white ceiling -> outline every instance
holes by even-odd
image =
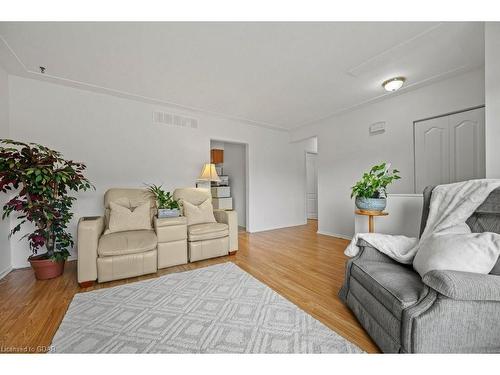
[[[381,22],[377,23],[346,22],[320,23],[32,23],[5,23],[0,23],[0,63],[11,73],[118,94],[209,112],[270,126],[292,129],[387,95],[381,87],[381,82],[390,77],[402,75],[408,78],[406,90],[484,65],[484,36],[482,23]],[[45,76],[38,74],[39,66],[47,66]]]

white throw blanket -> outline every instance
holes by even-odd
[[[500,180],[481,179],[436,186],[432,193],[428,218],[425,228],[420,239],[401,236],[388,235],[373,233],[362,233],[356,234],[345,251],[346,256],[354,257],[359,251],[358,240],[362,239],[381,252],[401,263],[411,264],[418,251],[429,252],[437,249],[427,249],[427,246],[439,246],[443,247],[457,245],[456,236],[460,234],[460,240],[466,244],[468,240],[479,251],[484,248],[491,253],[489,258],[497,259],[500,252],[500,236],[496,234],[472,234],[469,228],[465,222],[484,201],[492,191],[500,186]],[[416,270],[420,271],[415,264]]]

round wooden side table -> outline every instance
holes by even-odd
[[[387,212],[379,211],[375,211],[365,210],[355,209],[355,214],[359,215],[368,216],[369,226],[369,233],[373,233],[374,231],[374,220],[373,218],[377,216],[387,216],[388,214]]]

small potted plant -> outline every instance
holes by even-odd
[[[65,261],[69,255],[68,248],[73,246],[72,234],[68,232],[67,227],[73,215],[71,211],[73,202],[76,198],[69,195],[70,191],[88,190],[93,187],[83,174],[86,168],[84,164],[64,159],[60,153],[38,144],[17,142],[12,140],[2,139],[0,143],[6,146],[0,146],[0,191],[5,192],[14,191],[15,196],[10,199],[3,207],[2,220],[14,213],[18,214],[18,222],[10,232],[9,237],[18,232],[24,223],[32,223],[35,229],[22,237],[28,239],[30,248],[33,254],[28,258],[37,279],[50,279],[63,274]],[[39,249],[46,248],[46,253],[37,254]]]
[[[159,187],[153,184],[148,186],[148,190],[155,198],[157,204],[158,214],[158,218],[177,217],[180,215],[179,209],[179,205],[178,201],[174,199],[170,192],[166,192],[162,189],[161,184]]]
[[[358,209],[369,211],[383,211],[386,206],[387,191],[386,190],[388,185],[394,181],[400,179],[399,172],[396,168],[390,171],[390,163],[388,166],[386,162],[372,167],[369,172],[364,173],[362,179],[357,182],[352,188],[351,198],[355,197],[355,204]]]

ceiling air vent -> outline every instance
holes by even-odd
[[[158,111],[153,111],[153,122],[157,124],[163,124],[182,127],[191,128],[195,129],[198,128],[198,121],[197,119],[182,115],[164,112]]]

